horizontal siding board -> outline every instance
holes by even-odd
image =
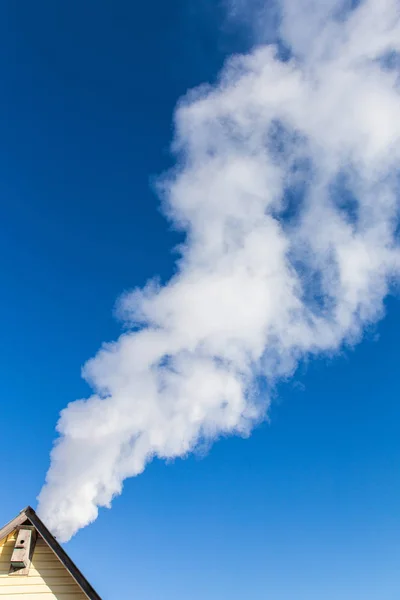
[[[52,574],[52,573],[56,575],[63,572],[66,576],[70,576],[66,569],[60,564],[53,565],[49,562],[47,566],[42,566],[39,570],[31,566],[28,576],[30,577],[39,575],[44,576]]]
[[[3,577],[0,580],[0,588],[3,587],[19,585],[37,585],[41,584],[45,581],[47,585],[55,585],[59,584],[64,585],[71,585],[75,587],[78,585],[68,575],[63,573],[59,575],[53,574],[44,578],[40,576],[30,577],[23,576]]]
[[[50,550],[48,551],[50,552],[36,552],[36,550],[33,554],[32,560],[36,560],[37,561],[45,559],[48,560],[55,560],[61,563],[62,564],[59,558]]]
[[[28,574],[27,578],[38,577],[46,578],[51,577],[71,577],[67,571],[63,568],[56,567],[55,569],[51,564],[39,569],[36,569],[31,567]],[[0,581],[8,577],[10,564],[8,562],[4,567],[0,567]],[[15,573],[12,577],[12,579],[21,579]],[[22,576],[25,578],[27,576]]]
[[[33,578],[39,576],[47,579],[51,577],[70,577],[69,573],[66,573],[65,569],[53,568],[43,568],[39,570],[33,569],[31,568],[28,575],[28,578]]]
[[[76,586],[77,584],[69,574],[64,571],[49,570],[46,574],[37,572],[33,573],[28,576],[21,576],[13,575],[12,577],[4,576],[0,577],[0,585],[10,585],[5,583],[5,580],[8,579],[12,582],[25,581],[29,581],[31,585],[36,583],[40,580],[50,581],[61,581],[63,582],[68,581],[72,584]]]
[[[68,573],[64,567],[60,564],[49,562],[44,562],[36,565],[31,565],[28,576],[35,575],[39,574],[44,576],[50,574],[50,572],[56,572],[62,571]],[[6,562],[0,562],[0,577],[8,575],[10,566],[10,561]],[[17,578],[17,575],[12,576]]]
[[[50,594],[52,593],[56,595],[64,593],[75,594],[80,594],[80,590],[78,589],[72,584],[49,586],[42,582],[41,584],[31,585],[24,585],[17,583],[12,586],[0,586],[0,599],[3,595],[14,594],[23,594],[27,595],[43,593]]]
[[[73,594],[57,594],[57,597],[53,594],[31,594],[28,596],[25,594],[15,594],[11,593],[1,597],[1,600],[87,600],[87,598],[82,591],[79,595]]]
[[[31,564],[34,568],[38,568],[44,565],[49,565],[54,568],[57,568],[59,564],[60,565],[62,566],[61,562],[56,558],[54,558],[51,556],[46,556],[40,557],[34,556],[34,557]]]

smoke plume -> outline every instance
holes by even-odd
[[[229,434],[247,435],[266,415],[270,401],[267,392],[280,378],[291,376],[301,358],[331,352],[358,341],[365,327],[382,316],[384,299],[399,274],[400,254],[398,242],[400,127],[400,24],[398,0],[367,0],[353,8],[337,1],[285,0],[280,7],[280,44],[260,45],[248,54],[230,57],[215,85],[199,87],[181,99],[176,109],[173,148],[177,166],[161,178],[158,189],[167,217],[186,234],[173,278],[163,286],[154,281],[121,297],[117,310],[129,327],[116,342],[105,344],[84,367],[83,374],[94,390],[92,397],[70,403],[61,413],[46,483],[39,496],[39,512],[62,542],[98,517],[98,507],[107,506],[121,492],[124,479],[140,474],[152,458],[183,457],[199,445]]]

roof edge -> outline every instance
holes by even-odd
[[[4,527],[0,529],[0,540],[4,539],[6,537],[17,527],[23,523],[27,520],[26,512],[25,511],[31,507],[27,507],[27,509],[25,509],[19,513],[16,517],[7,523]]]
[[[97,593],[65,551],[56,539],[50,532],[32,508],[28,506],[0,530],[0,540],[10,534],[15,528],[29,520],[50,548],[56,555],[60,561],[82,590],[87,596],[89,600],[103,600]]]

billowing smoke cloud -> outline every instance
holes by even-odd
[[[61,414],[47,481],[39,497],[39,512],[59,539],[65,540],[97,517],[99,506],[109,506],[113,497],[121,492],[124,479],[140,474],[153,457],[168,458],[183,457],[197,446],[228,434],[246,435],[267,414],[269,398],[257,383],[264,380],[263,390],[294,371],[299,360],[320,353],[330,353],[358,340],[364,328],[382,315],[384,298],[400,268],[400,254],[397,239],[399,200],[397,195],[400,146],[400,107],[399,78],[400,25],[398,0],[370,0],[344,14],[345,7],[333,2],[304,2],[308,14],[301,14],[297,0],[283,2],[282,37],[291,51],[289,60],[274,46],[263,45],[246,56],[233,56],[224,67],[217,85],[200,87],[181,100],[176,111],[174,149],[177,159],[175,170],[161,179],[160,192],[167,216],[187,234],[174,276],[165,287],[154,282],[123,296],[119,303],[119,313],[131,327],[116,342],[107,344],[84,366],[84,376],[94,389],[92,397],[71,403]]]

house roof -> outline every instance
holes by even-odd
[[[0,540],[7,536],[18,527],[24,524],[29,524],[33,526],[41,537],[55,554],[82,590],[87,596],[89,600],[101,600],[101,598],[67,554],[34,511],[29,505],[16,517],[3,527],[0,531]]]

